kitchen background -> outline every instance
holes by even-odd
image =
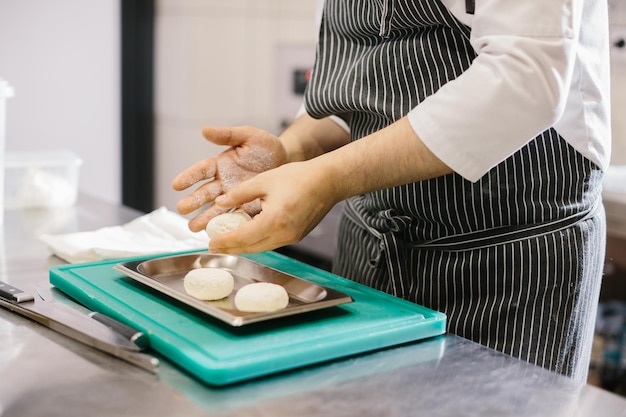
[[[205,142],[200,132],[204,125],[252,125],[277,133],[289,122],[299,107],[300,97],[294,90],[294,83],[314,60],[316,0],[156,0],[154,23],[154,165],[153,182],[154,208],[165,206],[173,210],[180,195],[169,186],[176,174],[197,160],[218,153],[221,149]],[[0,0],[0,78],[7,80],[16,90],[8,103],[6,150],[68,149],[84,160],[80,170],[80,191],[116,203],[122,203],[122,118],[120,113],[121,93],[121,2],[113,0]],[[625,308],[626,295],[626,181],[618,177],[608,189],[605,200],[609,225],[606,283],[599,325],[598,345],[594,352],[595,375],[602,384],[608,381],[612,389],[626,391],[626,385],[620,379],[626,366]],[[613,135],[612,163],[616,169],[626,165],[626,0],[609,0],[611,46]],[[327,243],[334,230],[335,212],[303,242],[308,250],[323,257],[333,250]],[[153,152],[146,150],[146,158],[150,158]],[[606,363],[613,364],[607,372]]]
[[[278,132],[297,109],[299,97],[292,92],[292,71],[310,66],[314,57],[316,0],[240,0],[229,2],[218,0],[156,0],[155,33],[155,206],[173,207],[180,195],[170,189],[171,179],[182,169],[202,157],[219,152],[201,138],[200,129],[207,124],[227,125],[248,124]],[[120,134],[120,3],[112,0],[54,0],[0,0],[0,76],[15,86],[16,96],[8,102],[7,149],[71,149],[83,159],[80,188],[82,192],[97,195],[111,202],[121,202]],[[626,164],[626,8],[626,0],[608,0],[611,10],[613,110],[613,164]]]
[[[0,76],[15,88],[15,96],[7,101],[6,150],[69,149],[82,158],[80,191],[100,196],[108,201],[119,202],[121,193],[120,145],[120,116],[119,112],[120,92],[119,55],[120,23],[118,2],[110,0],[83,1],[79,0],[0,0]]]
[[[155,199],[158,204],[173,207],[180,196],[169,185],[176,174],[204,155],[209,156],[222,150],[205,141],[199,133],[203,125],[251,125],[275,132],[280,132],[282,123],[290,120],[299,109],[300,99],[292,90],[292,71],[310,68],[314,59],[316,1],[260,0],[235,1],[177,0],[157,0],[155,65],[156,107],[156,180]]]

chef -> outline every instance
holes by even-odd
[[[217,214],[240,207],[256,217],[239,229],[210,239],[210,252],[235,254],[264,251],[300,241],[338,201],[347,201],[340,226],[334,273],[445,313],[449,331],[521,359],[582,381],[586,380],[604,257],[605,223],[600,186],[610,155],[608,28],[606,3],[592,0],[515,1],[495,0],[327,0],[323,6],[316,59],[305,94],[304,112],[278,137],[253,127],[205,127],[202,133],[209,142],[229,147],[223,153],[195,164],[174,178],[173,187],[178,190],[200,185],[176,206],[185,215],[215,201],[189,221],[190,230],[199,231]]]

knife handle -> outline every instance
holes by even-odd
[[[104,314],[96,312],[92,312],[87,315],[97,321],[111,328],[125,337],[136,345],[141,349],[148,347],[148,338],[143,332],[139,331]]]
[[[14,303],[19,303],[29,301],[33,301],[34,297],[30,294],[23,291],[0,280],[0,297]]]

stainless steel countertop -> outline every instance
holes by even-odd
[[[200,416],[209,415],[232,416],[433,416],[604,416],[626,416],[626,399],[589,385],[583,385],[453,335],[447,335],[420,342],[309,367],[222,388],[205,386],[164,359],[156,376],[87,347],[4,309],[0,309],[0,417],[57,416]],[[130,209],[115,206],[87,196],[81,196],[76,207],[47,211],[6,211],[4,225],[0,230],[0,279],[29,290],[48,283],[48,268],[63,262],[50,255],[44,244],[36,238],[39,233],[67,233],[126,223],[141,214]]]

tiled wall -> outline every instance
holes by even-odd
[[[316,0],[158,0],[157,5],[156,32],[156,117],[157,147],[156,204],[173,208],[182,194],[172,191],[169,185],[176,174],[192,163],[221,151],[219,147],[210,145],[201,137],[201,128],[206,125],[252,125],[277,133],[281,122],[277,109],[276,99],[279,49],[286,47],[312,50],[315,42],[315,16]]]

